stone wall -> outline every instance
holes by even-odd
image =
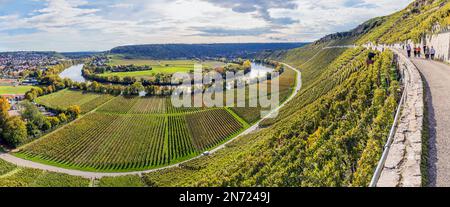
[[[421,43],[419,44],[423,51],[423,46],[426,45],[430,47],[433,47],[436,51],[436,59],[446,62],[450,63],[450,31],[446,31],[438,34],[428,35],[422,39]],[[419,45],[417,44],[416,44],[412,41],[407,41],[407,43],[411,45],[413,47]]]
[[[450,62],[450,32],[446,32],[434,35],[430,35],[425,38],[424,39],[421,44],[423,48],[424,44],[430,47],[432,46],[435,48],[436,52],[436,58],[442,61],[449,62]]]
[[[398,61],[404,76],[406,95],[399,120],[396,132],[383,171],[376,187],[420,187],[422,178],[420,166],[421,166],[422,144],[422,134],[424,107],[423,97],[424,93],[422,79],[418,70],[414,64],[399,50],[393,49],[398,56]]]

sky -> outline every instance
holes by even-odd
[[[75,51],[104,51],[119,45],[173,43],[231,43],[254,42],[311,42],[331,33],[347,31],[374,17],[387,15],[406,7],[413,0],[18,0],[0,0],[0,51],[58,51],[62,52]]]

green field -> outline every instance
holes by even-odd
[[[208,67],[216,67],[223,66],[226,64],[225,63],[217,61],[207,61],[185,60],[160,60],[138,59],[124,59],[117,56],[110,56],[110,62],[107,64],[113,66],[126,65],[147,66],[151,66],[158,67],[156,66],[165,67],[189,67],[193,68],[194,64],[200,64],[204,65]]]
[[[116,76],[123,78],[124,77],[134,77],[139,78],[153,76],[160,73],[163,74],[173,74],[179,72],[189,73],[190,71],[194,69],[194,67],[178,66],[162,67],[164,66],[155,66],[150,70],[145,71],[125,72],[110,72],[101,74],[101,76],[105,77],[109,77]]]
[[[0,95],[23,95],[34,87],[31,86],[0,86]]]
[[[86,113],[94,109],[110,100],[115,97],[108,95],[90,93],[86,93],[81,91],[65,90],[61,91],[37,98],[36,103],[43,105],[50,108],[57,109],[65,110],[67,108],[71,106],[76,105],[80,106],[82,113]]]
[[[205,62],[190,60],[155,60],[133,59],[123,59],[116,56],[112,56],[110,60],[109,65],[113,66],[126,65],[147,66],[151,66],[152,70],[145,71],[127,72],[112,72],[101,74],[101,76],[108,77],[117,76],[122,78],[125,77],[130,77],[143,78],[147,77],[152,76],[159,73],[164,74],[173,74],[179,72],[183,72],[187,73],[194,70],[194,64],[201,64],[205,68],[214,68],[222,66],[225,66],[225,63],[216,61],[203,61]]]

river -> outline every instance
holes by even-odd
[[[61,78],[68,78],[76,82],[86,82],[86,80],[82,75],[83,64],[78,64],[80,65],[75,65],[70,67],[62,72],[60,75]],[[252,63],[252,67],[250,72],[246,75],[246,79],[256,79],[256,78],[265,76],[268,73],[270,73],[274,71],[274,69],[263,64],[257,63]]]
[[[86,80],[82,75],[82,70],[84,65],[82,64],[78,64],[80,65],[75,65],[70,67],[62,72],[60,75],[61,78],[68,78],[72,80],[72,81],[79,82],[86,82]]]

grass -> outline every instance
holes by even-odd
[[[99,180],[98,183],[97,187],[146,187],[146,185],[139,176],[135,175],[127,175],[129,176],[109,177],[104,177]]]
[[[123,78],[124,77],[135,77],[139,78],[144,77],[153,76],[159,73],[164,74],[173,74],[179,72],[183,72],[188,73],[192,70],[194,70],[194,67],[179,66],[175,66],[171,67],[172,66],[166,67],[160,66],[156,66],[152,68],[152,70],[143,71],[127,72],[110,72],[101,74],[101,76],[105,77],[109,77],[116,76]]]
[[[202,64],[209,67],[220,66],[222,66],[226,64],[218,61],[207,61],[185,60],[160,60],[138,59],[124,59],[118,56],[110,56],[110,61],[109,65],[113,66],[124,65],[133,65],[131,64],[138,66],[150,66],[171,67],[177,66],[182,67],[193,67],[195,63],[196,64]]]
[[[34,87],[31,86],[0,86],[0,95],[23,95]]]
[[[185,72],[187,73],[194,70],[194,64],[200,64],[207,68],[215,68],[226,64],[221,62],[215,61],[205,61],[203,62],[191,60],[156,60],[134,59],[123,59],[118,56],[111,56],[109,65],[114,66],[123,65],[152,66],[152,70],[145,71],[127,72],[112,72],[101,74],[101,76],[108,77],[117,76],[122,78],[125,77],[130,77],[143,78],[147,77],[152,76],[159,73],[164,74],[173,74],[179,72]]]

